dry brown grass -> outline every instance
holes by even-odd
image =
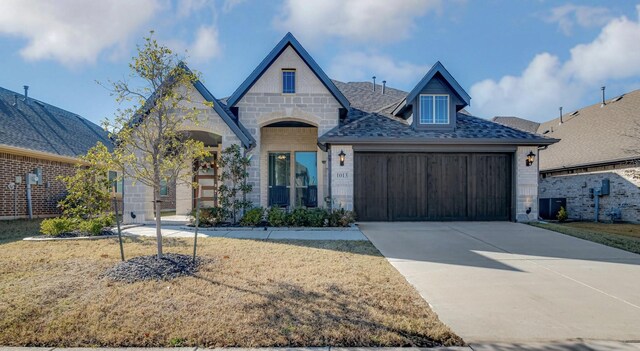
[[[583,229],[594,232],[602,232],[612,234],[627,236],[636,238],[640,238],[640,224],[626,223],[607,223],[585,222],[569,222],[567,223],[562,223],[562,225],[569,227]]]
[[[369,242],[258,241],[217,238],[199,239],[199,254],[210,259],[196,275],[163,282],[118,283],[99,278],[100,274],[118,262],[118,248],[115,239],[66,242],[12,242],[0,246],[0,346],[205,346],[214,347],[231,346],[254,347],[279,346],[403,346],[461,345],[463,341],[440,321],[418,294]],[[126,239],[125,252],[128,257],[153,254],[156,242],[148,239]],[[165,242],[167,252],[190,254],[192,241],[173,239]]]

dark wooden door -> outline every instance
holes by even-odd
[[[354,161],[354,208],[359,219],[365,221],[454,220],[509,220],[511,215],[511,166],[512,154],[446,153],[356,153]]]

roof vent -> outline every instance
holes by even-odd
[[[624,94],[621,95],[613,99],[612,98],[612,102],[616,102],[620,100],[624,97]]]
[[[376,85],[375,80],[376,82],[376,76],[374,76],[372,77],[373,83],[373,90],[375,93],[376,89]]]
[[[549,130],[545,130],[542,134],[546,134],[550,132]]]
[[[579,114],[579,110],[577,110],[573,112],[569,115],[571,116],[575,116]]]
[[[604,107],[606,105],[605,98],[605,88],[607,87],[603,86],[601,87],[602,95],[602,100],[601,107]]]
[[[382,83],[382,95],[386,94],[385,93],[386,87],[386,80],[383,80]]]
[[[560,120],[559,124],[562,124],[563,122],[563,116],[562,112],[563,108],[562,106],[560,107],[559,108]]]
[[[14,101],[13,106],[17,106],[18,102],[18,94],[14,94]]]
[[[28,96],[28,92],[29,86],[27,85],[25,85],[23,86],[24,90],[24,101],[27,101]]]

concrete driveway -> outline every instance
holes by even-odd
[[[467,342],[506,342],[561,341],[579,338],[603,340],[640,341],[640,255],[638,255],[527,225],[506,222],[396,223],[361,223],[360,229],[432,306],[443,322],[447,324]]]

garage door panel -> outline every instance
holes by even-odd
[[[387,157],[382,157],[376,154],[361,154],[354,158],[354,201],[356,205],[356,214],[360,220],[379,220],[384,221],[389,220],[387,212],[387,203],[388,199],[387,190]]]
[[[394,157],[388,156],[388,182],[389,214],[392,220],[419,220],[418,205],[422,201],[421,191],[416,191],[418,180],[417,154],[405,154]]]
[[[360,220],[509,220],[511,208],[511,176],[512,154],[446,153],[355,153],[354,182],[354,206]]]

